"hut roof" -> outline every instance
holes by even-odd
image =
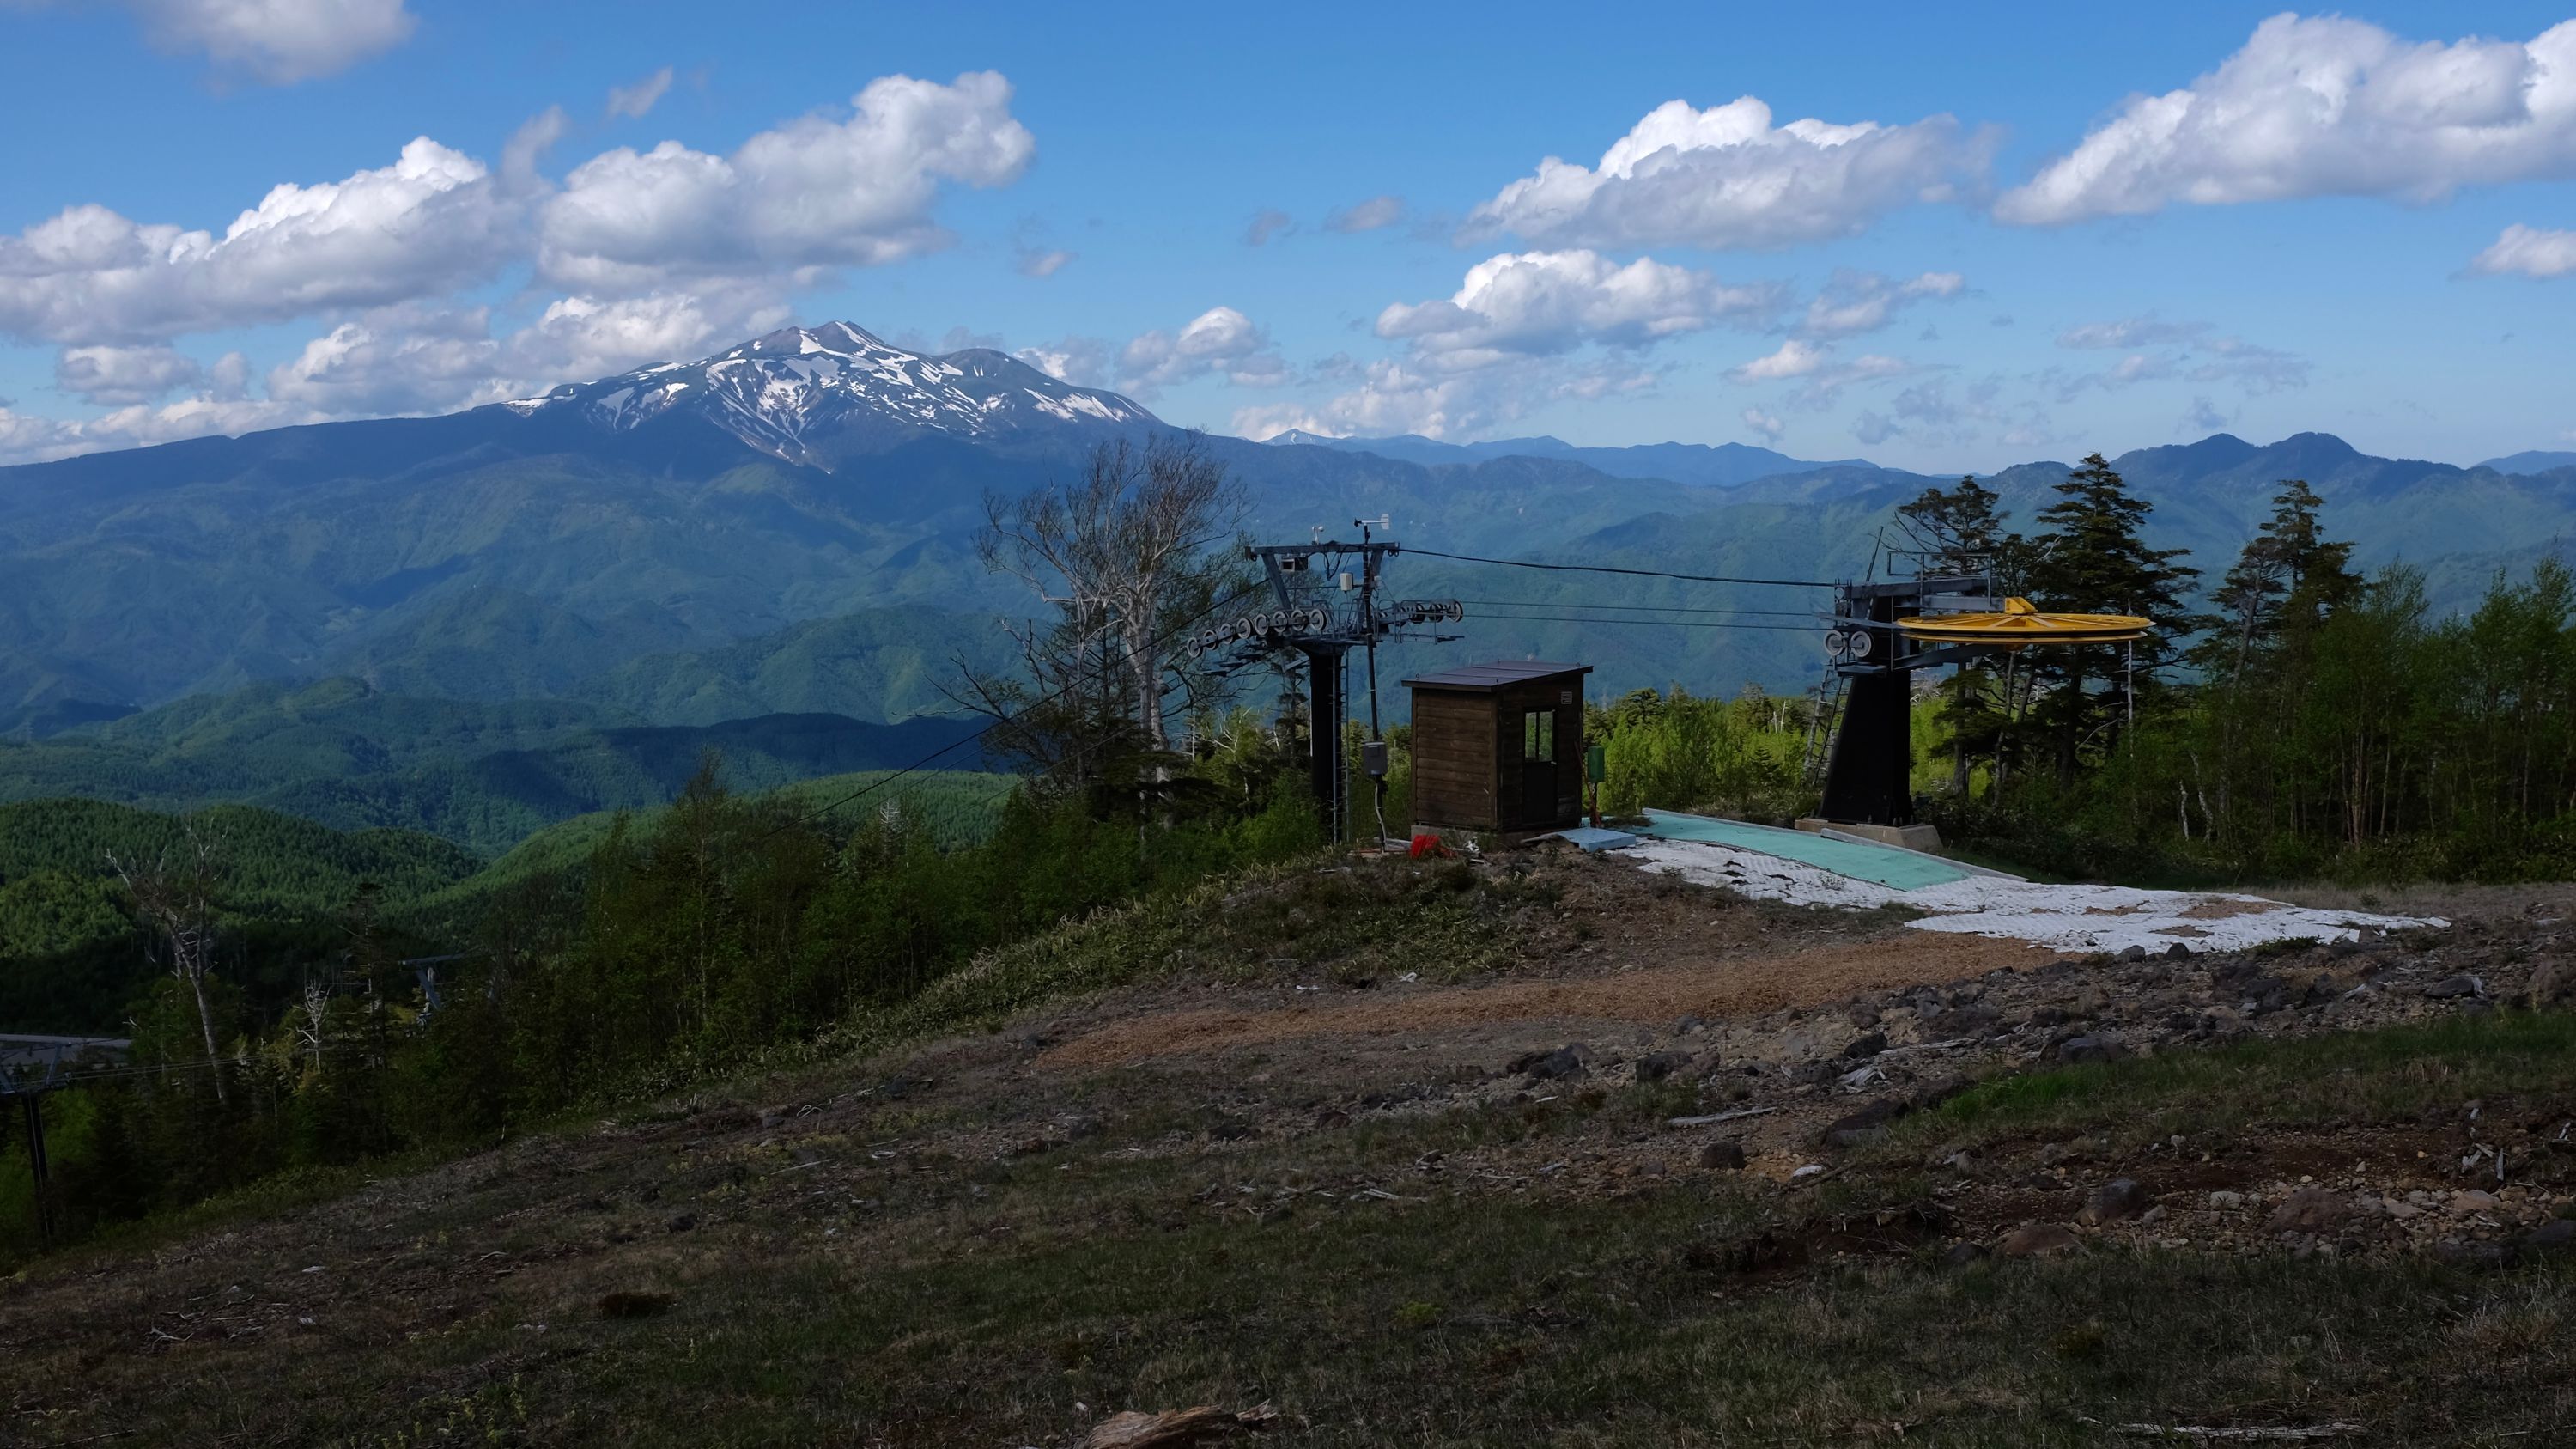
[[[1405,679],[1402,683],[1409,687],[1468,692],[1490,693],[1503,688],[1561,676],[1587,674],[1592,666],[1562,662],[1532,661],[1495,661],[1488,663],[1463,666]]]

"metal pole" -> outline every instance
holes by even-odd
[[[39,1240],[51,1240],[55,1227],[49,1183],[49,1167],[40,1102],[42,1093],[35,1091],[24,1091],[19,1094],[22,1102],[31,1171],[32,1191]]]
[[[1359,520],[1362,532],[1363,558],[1361,613],[1366,631],[1365,642],[1369,700],[1370,742],[1383,741],[1379,710],[1376,652],[1378,629],[1373,606],[1374,586],[1379,566],[1379,555],[1367,546],[1371,538],[1370,524]],[[1381,850],[1386,846],[1383,813],[1385,783],[1383,777],[1372,777],[1374,812],[1378,820],[1377,843]]]

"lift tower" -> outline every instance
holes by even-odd
[[[1309,780],[1335,841],[1342,840],[1350,796],[1341,725],[1348,709],[1347,664],[1352,649],[1370,656],[1371,724],[1375,730],[1374,651],[1380,641],[1399,636],[1445,641],[1459,636],[1413,632],[1423,626],[1462,620],[1465,610],[1457,600],[1381,599],[1380,588],[1385,561],[1403,552],[1400,543],[1373,537],[1385,520],[1353,520],[1362,533],[1359,542],[1326,538],[1321,527],[1310,542],[1247,547],[1245,557],[1262,565],[1272,607],[1208,623],[1186,643],[1192,656],[1220,655],[1222,672],[1236,672],[1289,653],[1302,657],[1308,678]]]

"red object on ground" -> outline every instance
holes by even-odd
[[[1428,857],[1450,857],[1452,853],[1436,834],[1419,834],[1411,838],[1409,853],[1412,858],[1417,859]]]

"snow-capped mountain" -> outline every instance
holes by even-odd
[[[570,413],[611,431],[631,431],[662,419],[694,416],[787,461],[830,469],[846,457],[874,452],[926,434],[947,434],[991,444],[1035,433],[1061,439],[1066,430],[1112,432],[1159,425],[1155,416],[1126,396],[1066,383],[1005,354],[982,348],[928,356],[897,348],[849,322],[832,322],[815,329],[785,328],[700,361],[657,365],[588,384],[565,384],[543,395],[503,405],[525,415]]]

